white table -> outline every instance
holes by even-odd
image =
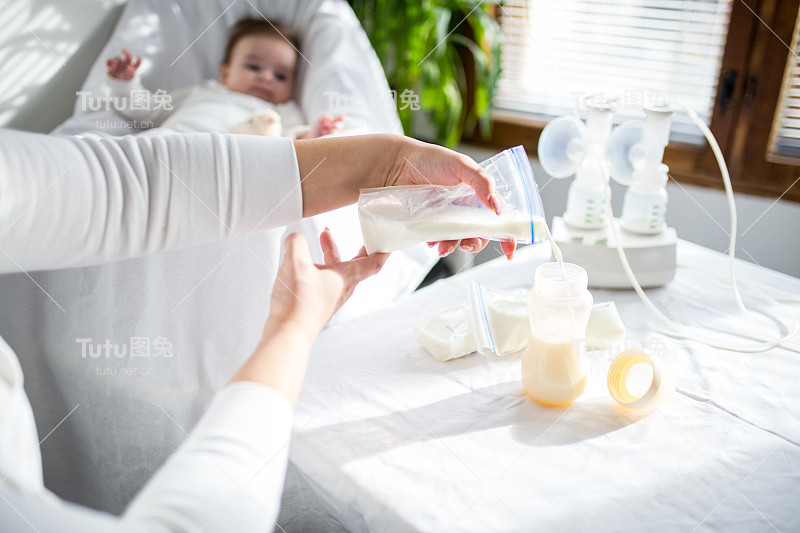
[[[779,348],[753,355],[727,352],[657,334],[663,328],[632,291],[592,291],[595,302],[615,300],[630,337],[673,368],[679,391],[659,410],[648,413],[628,411],[613,402],[605,387],[606,370],[614,353],[589,352],[590,377],[585,395],[568,408],[541,407],[525,397],[519,380],[520,354],[497,359],[476,355],[442,363],[429,356],[413,340],[413,326],[416,318],[465,302],[467,281],[474,278],[492,290],[531,286],[535,267],[546,259],[550,250],[539,245],[525,248],[514,261],[496,260],[417,292],[395,307],[327,328],[314,347],[307,378],[298,406],[291,452],[293,476],[303,479],[306,493],[331,515],[330,527],[358,531],[662,531],[798,531],[800,519],[800,355]],[[704,332],[734,331],[743,344],[755,328],[737,312],[726,281],[693,269],[679,268],[676,279],[665,288],[648,291],[657,306],[676,321],[700,326]],[[742,276],[800,294],[800,280],[740,262],[737,272]],[[726,256],[681,241],[678,262],[727,269]],[[745,300],[759,310],[769,307],[753,296]],[[800,305],[788,304],[795,316],[800,316]]]

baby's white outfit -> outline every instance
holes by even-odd
[[[185,87],[168,94],[162,90],[152,93],[143,86],[138,75],[131,80],[121,80],[106,76],[106,82],[112,91],[115,109],[126,118],[143,123],[153,123],[145,126],[166,128],[179,132],[210,132],[231,133],[237,125],[250,119],[253,114],[266,108],[274,110],[281,117],[284,137],[297,137],[310,129],[298,105],[293,101],[278,104],[274,104],[251,95],[232,91],[216,80],[210,79],[201,84]]]

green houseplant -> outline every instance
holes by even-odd
[[[437,2],[430,0],[412,0],[401,2],[392,2],[384,0],[348,0],[356,15],[361,22],[382,64],[390,86],[399,95],[412,90],[418,96],[419,108],[430,113],[434,123],[437,141],[451,147],[459,141],[465,128],[472,130],[478,122],[482,135],[488,135],[491,126],[490,115],[493,95],[500,72],[500,30],[491,12],[498,2],[482,2],[475,0],[448,0]],[[414,109],[409,105],[398,105],[398,111],[405,133],[411,133]]]

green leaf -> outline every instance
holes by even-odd
[[[446,41],[452,14],[450,10],[441,7],[437,7],[432,10],[435,17],[435,32],[432,36],[432,43],[429,39],[430,47],[428,58],[432,57],[441,58],[445,55]]]
[[[400,3],[383,0],[348,0],[364,28],[381,62],[391,87],[401,93],[406,88],[416,91],[420,96],[421,107],[431,114],[435,124],[437,140],[453,147],[461,137],[466,122],[472,129],[479,120],[482,132],[488,131],[493,97],[500,70],[500,36],[499,27],[486,10],[486,6],[499,3],[479,0],[410,0]],[[473,100],[468,107],[463,101],[467,82],[461,56],[458,51],[467,48],[475,66]],[[397,110],[405,131],[410,134],[413,126],[413,110],[407,108]],[[474,40],[465,36],[472,33]],[[466,111],[469,106],[470,112],[468,117]]]

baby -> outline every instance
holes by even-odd
[[[342,127],[343,118],[325,114],[310,126],[305,125],[301,109],[291,100],[298,57],[296,45],[287,29],[263,19],[247,18],[238,21],[232,28],[219,73],[220,81],[209,80],[202,84],[179,89],[155,105],[155,98],[142,85],[136,73],[141,63],[141,56],[133,58],[128,50],[122,50],[122,56],[107,60],[108,74],[107,82],[116,97],[125,97],[128,104],[117,109],[128,118],[142,122],[149,121],[164,128],[187,132],[196,131],[213,131],[287,136],[306,139],[330,134]]]

